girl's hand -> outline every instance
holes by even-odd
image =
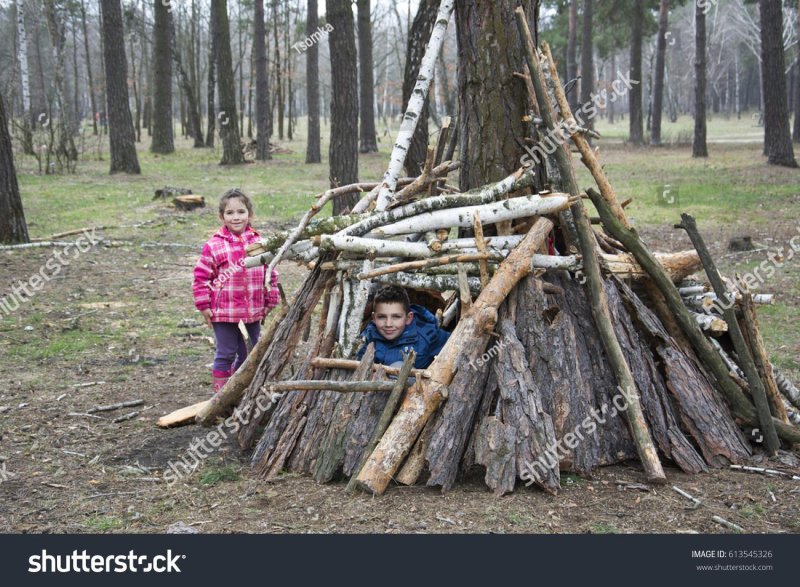
[[[209,309],[202,310],[201,313],[205,320],[207,325],[209,328],[213,328],[212,323],[212,311],[209,307]]]

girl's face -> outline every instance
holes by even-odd
[[[223,223],[232,234],[240,235],[244,232],[250,220],[249,213],[245,204],[240,198],[231,198],[227,202],[224,210],[220,216]]]

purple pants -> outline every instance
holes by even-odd
[[[225,372],[233,374],[244,361],[248,353],[245,341],[239,330],[237,323],[213,322],[216,342],[216,351],[213,364],[213,370],[217,372]],[[258,340],[260,332],[260,323],[256,321],[245,325],[253,344]]]

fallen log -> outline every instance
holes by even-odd
[[[205,199],[203,196],[195,195],[183,195],[177,197],[172,200],[172,203],[177,210],[184,211],[190,211],[199,208],[205,207]]]
[[[655,253],[654,256],[668,274],[673,282],[678,283],[701,268],[700,258],[695,250],[688,250],[675,253]],[[646,277],[646,273],[636,261],[633,255],[626,253],[600,255],[600,263],[602,268],[623,278],[642,279]]]
[[[206,400],[180,409],[161,417],[157,422],[157,426],[161,428],[169,428],[194,423],[197,416],[205,406],[209,404],[212,400]]]

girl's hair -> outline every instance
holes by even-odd
[[[238,188],[234,188],[225,192],[222,196],[219,203],[219,214],[223,215],[228,202],[233,199],[241,199],[251,217],[254,215],[253,205],[251,200],[243,191]]]

